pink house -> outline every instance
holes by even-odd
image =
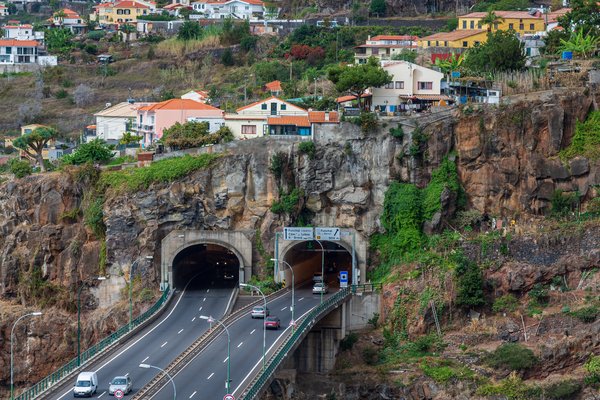
[[[182,124],[188,122],[207,122],[209,125],[209,131],[214,132],[224,125],[224,112],[221,110],[212,106],[189,99],[173,99],[162,102],[153,103],[140,107],[137,111],[137,121],[138,135],[143,136],[145,145],[149,145],[162,137],[163,130],[172,126],[178,122]]]

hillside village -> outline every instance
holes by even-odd
[[[262,357],[233,367],[278,375],[264,385],[262,399],[409,399],[596,400],[600,386],[600,245],[600,2],[596,0],[318,0],[105,0],[85,2],[54,0],[6,0],[0,4],[0,311],[0,397],[20,391],[19,400],[46,390],[49,397],[72,393],[74,375],[128,340],[157,322],[169,299],[184,299],[183,324],[200,323],[207,333],[179,325],[158,332],[156,351],[165,365],[191,343],[221,331],[212,315],[198,315],[203,307],[226,308],[251,330],[232,347],[238,354],[258,355],[255,321],[262,325]],[[334,317],[310,322],[325,329],[304,342],[316,343],[327,359],[316,368],[266,368],[267,316],[276,332],[305,341],[295,329],[326,305],[358,320],[361,329],[326,331]],[[229,330],[226,357],[217,357],[219,370],[202,361],[206,379],[186,379],[186,399],[203,394],[196,384],[229,392]],[[138,354],[123,363],[136,363],[123,379],[135,379],[132,399],[150,382],[148,355]],[[368,315],[324,298],[378,298]],[[300,348],[280,346],[274,359],[309,365]],[[233,292],[222,295],[209,286],[186,290],[193,279],[212,285],[219,280]],[[239,317],[256,301],[265,301],[259,319]],[[292,303],[271,306],[290,285]],[[309,234],[307,239],[285,238],[290,227]],[[306,293],[294,304],[294,279]],[[300,300],[309,318],[293,316]],[[334,231],[329,240],[314,234],[318,229]],[[249,302],[234,312],[233,296]]]

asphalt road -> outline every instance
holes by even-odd
[[[198,276],[192,279],[182,291],[176,294],[169,308],[157,322],[141,331],[131,339],[117,352],[109,358],[95,364],[93,363],[85,367],[85,371],[97,371],[99,387],[93,398],[112,398],[108,394],[108,386],[113,377],[120,375],[129,375],[132,379],[134,393],[147,383],[159,372],[155,369],[139,369],[139,363],[145,363],[164,368],[209,328],[209,324],[197,317],[204,313],[221,318],[233,293],[233,288],[207,288],[201,281],[202,276]],[[69,382],[52,396],[46,398],[55,400],[73,398],[72,389],[75,379],[73,377],[73,382]]]
[[[227,334],[223,332],[185,368],[173,377],[177,391],[177,399],[208,400],[221,400],[226,393],[225,386],[227,371]],[[231,366],[231,391],[238,397],[243,388],[249,383],[251,372],[262,368],[263,334],[263,319],[252,319],[248,314],[235,322],[228,328],[231,338],[230,348]],[[291,317],[291,291],[285,295],[269,302],[268,306],[271,315],[277,315],[281,320],[281,328],[277,330],[266,330],[266,349],[268,350],[290,325]],[[303,315],[320,303],[320,295],[312,295],[312,288],[306,289],[296,289],[296,300],[295,319]],[[167,400],[173,398],[173,385],[169,383],[154,395],[153,399]],[[196,313],[197,317],[205,313],[203,311]],[[324,299],[332,294],[324,295]]]

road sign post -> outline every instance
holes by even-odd
[[[348,272],[346,271],[340,271],[339,275],[340,281],[340,288],[344,288],[348,287]]]
[[[231,394],[226,394],[223,399],[224,400],[235,400],[235,397]]]
[[[340,241],[341,232],[340,228],[334,227],[316,227],[315,230],[315,237],[317,240],[336,241]]]
[[[314,232],[312,227],[284,227],[284,240],[303,241],[314,240]]]
[[[122,399],[124,396],[124,392],[122,390],[118,389],[114,392],[114,394],[115,398],[120,399]]]

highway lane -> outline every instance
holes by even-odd
[[[207,287],[203,285],[201,275],[191,279],[182,292],[177,294],[173,300],[172,305],[156,323],[144,329],[138,334],[127,342],[118,352],[106,360],[83,367],[87,371],[96,371],[98,375],[99,385],[95,398],[111,398],[108,394],[108,386],[113,377],[119,375],[129,375],[132,379],[134,392],[145,385],[156,375],[157,371],[153,369],[139,369],[139,363],[145,363],[164,368],[209,328],[205,321],[198,318],[201,313],[215,314],[222,318],[233,293],[233,288],[225,288]],[[58,400],[72,398],[72,388],[75,378],[69,382],[58,392],[48,399]]]
[[[227,334],[223,331],[214,342],[203,351],[185,368],[174,376],[178,399],[207,400],[222,399],[225,394],[225,385],[227,370]],[[253,368],[262,368],[262,344],[263,340],[262,319],[252,319],[249,314],[235,322],[228,328],[231,336],[231,393],[243,383]],[[267,351],[290,325],[291,317],[291,292],[286,295],[273,300],[267,304],[271,315],[277,315],[281,320],[281,330],[267,330],[266,341]],[[320,295],[312,295],[312,289],[297,289],[295,317],[302,316],[320,303]],[[170,399],[173,395],[172,385],[169,383],[154,395],[154,399]]]

